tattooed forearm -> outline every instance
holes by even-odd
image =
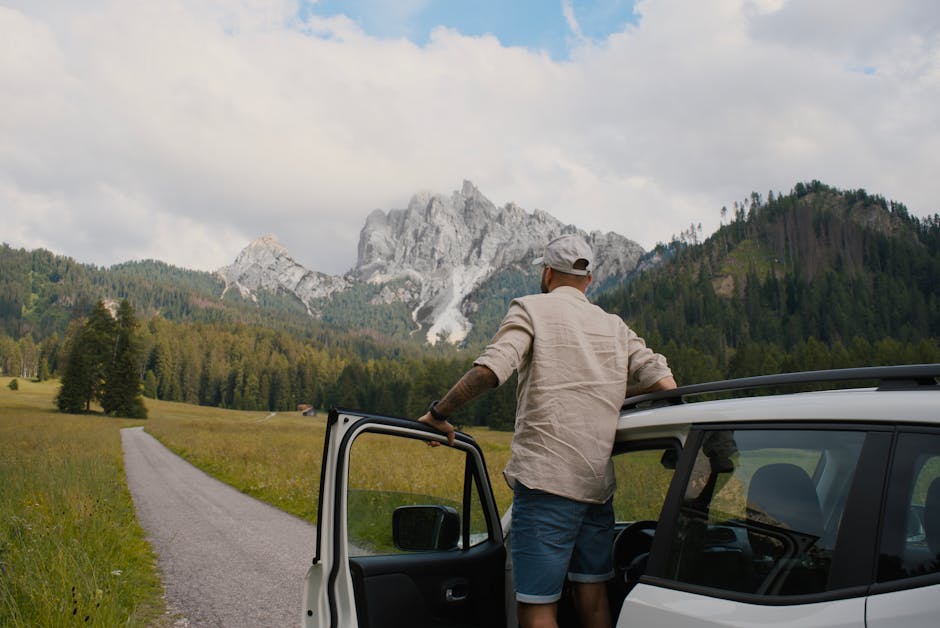
[[[464,374],[436,406],[437,411],[443,414],[448,415],[454,412],[466,403],[472,400],[487,390],[498,386],[498,378],[488,367],[476,365]]]

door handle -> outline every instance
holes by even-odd
[[[469,597],[469,585],[467,581],[463,579],[458,579],[446,583],[444,587],[444,599],[446,604],[454,604],[466,601]]]

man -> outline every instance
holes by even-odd
[[[515,430],[504,476],[515,494],[512,509],[512,555],[519,623],[524,627],[557,626],[557,605],[566,576],[572,582],[582,626],[610,627],[611,621],[605,584],[613,575],[611,560],[614,521],[611,499],[615,486],[611,454],[621,405],[625,396],[677,386],[663,356],[656,354],[619,318],[588,302],[585,293],[592,280],[593,252],[579,235],[564,235],[549,242],[542,257],[541,294],[515,299],[492,341],[469,371],[418,420],[446,434],[452,445],[455,431],[447,416],[483,392],[504,383],[514,371],[519,371]]]

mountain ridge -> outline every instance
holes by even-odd
[[[0,373],[33,378],[62,375],[62,354],[73,330],[98,300],[130,300],[142,322],[139,339],[145,347],[139,367],[147,397],[251,410],[288,411],[300,403],[364,408],[392,416],[418,416],[432,399],[460,376],[496,329],[510,299],[538,290],[537,269],[526,259],[486,278],[464,303],[474,324],[460,348],[443,342],[430,347],[418,333],[411,311],[400,297],[408,278],[382,285],[359,282],[322,300],[322,318],[312,318],[299,300],[283,291],[257,291],[255,301],[233,288],[220,300],[226,284],[218,275],[182,269],[157,261],[124,262],[105,269],[40,249],[28,251],[0,244]],[[814,181],[765,202],[756,195],[735,209],[732,220],[701,241],[695,228],[648,253],[652,267],[599,287],[591,298],[596,304],[621,317],[656,350],[666,355],[680,384],[774,373],[874,365],[940,362],[940,214],[916,219],[902,205],[859,190],[841,192]],[[511,429],[514,386],[513,379],[456,417],[467,423]]]
[[[905,342],[937,337],[940,319],[940,217],[909,217],[903,205],[860,190],[840,191],[812,181],[764,203],[757,194],[736,207],[731,220],[703,241],[687,233],[650,251],[626,279],[597,282],[591,300],[619,314],[655,345],[675,341],[680,363],[695,363],[682,355],[694,349],[718,366],[692,375],[692,381],[702,381],[723,370],[742,342],[775,342],[786,350],[810,335],[825,343],[850,342],[856,335],[873,342],[889,335]],[[328,347],[344,341],[364,357],[402,350],[449,354],[451,345],[428,347],[425,328],[419,329],[407,297],[417,289],[404,278],[383,285],[361,282],[314,303],[323,308],[319,319],[311,317],[305,305],[284,290],[255,292],[255,302],[232,285],[221,300],[227,284],[216,274],[180,268],[155,260],[130,261],[103,268],[41,249],[30,251],[0,245],[0,337],[64,338],[69,322],[87,314],[98,299],[130,299],[141,318],[214,325],[259,326]],[[461,304],[473,325],[463,345],[473,351],[488,342],[512,298],[538,290],[538,272],[526,258],[483,280]]]
[[[473,317],[480,304],[474,293],[488,280],[512,269],[535,274],[530,263],[553,237],[566,233],[579,233],[593,246],[596,258],[595,282],[601,283],[625,278],[634,270],[645,251],[635,242],[614,232],[585,232],[540,210],[529,212],[510,202],[499,209],[468,180],[450,195],[421,192],[414,195],[405,209],[375,210],[368,216],[360,233],[357,264],[341,277],[309,270],[298,264],[273,236],[263,236],[250,243],[232,263],[216,271],[226,284],[222,297],[234,286],[244,298],[256,299],[258,291],[283,291],[296,297],[313,316],[329,315],[331,296],[365,283],[380,289],[369,301],[370,305],[402,303],[409,307],[416,331],[421,331],[429,345],[442,340],[455,345],[465,340],[473,327]]]

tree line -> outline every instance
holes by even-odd
[[[0,359],[4,374],[13,372],[29,378],[62,377],[62,384],[57,403],[62,411],[87,412],[98,401],[107,414],[142,417],[142,406],[115,405],[115,391],[132,392],[151,398],[243,410],[290,411],[305,403],[320,408],[338,406],[397,416],[419,416],[431,400],[439,397],[469,367],[473,357],[466,351],[405,351],[396,346],[383,355],[359,352],[357,343],[331,347],[320,346],[286,332],[248,325],[219,322],[181,323],[154,316],[142,326],[137,322],[130,302],[123,300],[115,318],[100,300],[88,315],[72,322],[62,343],[51,337],[38,348],[29,336],[17,341],[5,336],[0,337]],[[455,420],[468,424],[511,427],[514,404],[514,384],[510,384],[465,409]],[[34,360],[46,366],[24,374],[19,347],[29,348]]]
[[[465,351],[446,356],[394,356],[362,358],[352,351],[336,352],[321,349],[287,334],[259,328],[217,323],[182,324],[155,317],[135,330],[137,351],[129,353],[134,359],[124,362],[122,374],[129,374],[144,395],[152,398],[237,409],[267,411],[292,411],[305,402],[320,408],[339,406],[395,416],[420,416],[432,399],[438,398],[469,368],[476,353]],[[862,337],[827,344],[812,336],[784,349],[779,343],[747,340],[722,354],[673,340],[650,339],[650,345],[667,356],[680,384],[772,373],[856,366],[940,362],[940,349],[934,337],[912,342],[885,337],[872,342]],[[514,421],[515,379],[464,408],[454,419],[459,423],[511,430]],[[103,319],[97,307],[89,318],[74,323],[62,349],[63,389],[68,378],[70,361],[85,341],[74,339],[78,331],[89,327],[92,340],[99,334]],[[98,397],[86,394],[78,411],[85,411],[88,398],[105,400],[103,392]],[[76,355],[89,355],[85,348]],[[106,374],[97,382],[109,381]]]

